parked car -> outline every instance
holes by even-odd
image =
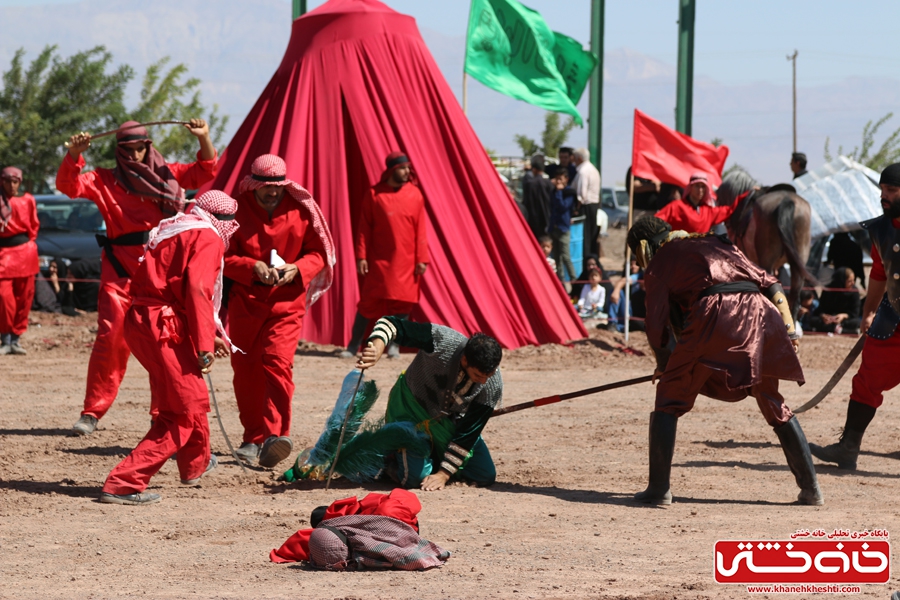
[[[608,226],[615,228],[626,227],[628,222],[628,194],[624,187],[603,187],[601,190],[601,210],[606,213],[608,220]]]
[[[54,257],[60,257],[69,265],[75,260],[88,258],[99,259],[102,252],[95,238],[96,233],[105,233],[106,226],[99,210],[94,203],[89,200],[81,198],[72,199],[63,195],[35,195],[40,228],[36,242],[38,247],[40,268],[43,274],[47,276],[50,262]]]

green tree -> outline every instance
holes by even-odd
[[[55,46],[47,46],[26,70],[23,63],[24,49],[17,51],[7,72],[2,75],[3,88],[0,92],[0,166],[13,165],[21,167],[24,173],[24,190],[39,193],[49,192],[64,152],[63,144],[68,137],[80,131],[97,132],[114,129],[125,120],[148,121],[205,118],[209,124],[213,143],[218,147],[229,117],[219,115],[217,104],[209,111],[201,102],[199,89],[200,79],[187,76],[187,66],[179,64],[166,71],[170,58],[164,58],[149,67],[144,77],[138,105],[130,111],[124,104],[125,89],[136,73],[126,64],[112,70],[113,56],[102,45],[64,59],[57,54]],[[190,162],[194,160],[198,147],[196,139],[184,127],[166,126],[150,131],[155,147],[170,161]],[[115,138],[111,136],[96,140],[84,157],[89,167],[112,167],[115,163]]]
[[[79,131],[94,131],[116,127],[115,116],[123,112],[124,89],[134,72],[129,66],[123,65],[110,72],[113,56],[101,46],[62,59],[56,52],[56,46],[47,46],[26,70],[23,64],[24,49],[18,50],[12,60],[10,69],[2,75],[3,89],[0,93],[0,165],[17,165],[24,170],[24,190],[41,193],[49,191],[64,152],[63,143],[72,134]]]
[[[575,127],[575,120],[570,116],[564,124],[560,124],[560,114],[555,112],[547,112],[545,116],[545,127],[541,135],[541,146],[532,138],[522,134],[516,134],[513,139],[521,149],[524,157],[529,157],[537,153],[541,153],[547,156],[557,156],[559,148],[564,144],[570,132]]]
[[[894,113],[890,112],[876,122],[869,120],[862,131],[862,145],[854,148],[852,152],[847,153],[846,156],[876,171],[881,171],[887,166],[896,162],[900,162],[900,128],[893,131],[882,144],[880,148],[873,153],[872,151],[875,146],[875,136],[880,128],[892,117]],[[824,158],[828,162],[833,160],[829,147],[831,138],[826,138],[824,150]],[[843,147],[839,146],[838,155],[844,155]]]
[[[219,147],[229,118],[218,114],[218,105],[214,104],[210,111],[201,103],[199,87],[201,81],[195,77],[187,77],[188,68],[183,64],[178,64],[166,71],[170,58],[165,57],[149,66],[143,79],[139,106],[119,116],[119,122],[130,120],[145,122],[172,120],[188,121],[192,118],[204,118],[209,125],[211,138],[220,153],[224,149]],[[173,162],[194,162],[198,149],[197,139],[184,127],[168,125],[151,127],[149,133],[154,145],[167,160]],[[114,139],[110,138],[102,147],[100,166],[112,167],[115,163],[115,150]]]

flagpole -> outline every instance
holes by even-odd
[[[625,292],[625,317],[624,331],[626,344],[629,340],[630,322],[630,291],[631,287],[630,280],[630,267],[631,251],[630,247],[626,242],[625,263],[625,272],[626,282],[624,290]],[[629,192],[628,232],[630,231],[633,224],[633,214],[634,176],[633,171],[634,165],[630,171]]]
[[[467,74],[464,66],[462,85],[462,108],[464,113],[467,117]]]

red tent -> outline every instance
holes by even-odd
[[[293,22],[291,38],[282,63],[224,153],[213,188],[234,192],[256,156],[269,152],[285,158],[289,177],[307,187],[318,201],[333,233],[337,251],[334,286],[313,306],[304,323],[304,340],[342,345],[348,341],[359,293],[354,254],[354,237],[359,203],[366,189],[379,180],[388,153],[400,149],[409,156],[426,200],[431,264],[423,279],[421,301],[413,318],[444,324],[468,334],[481,330],[494,336],[507,348],[585,338],[586,332],[513,201],[424,43],[413,18],[397,13],[376,0],[332,0]]]

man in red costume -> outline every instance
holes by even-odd
[[[404,489],[396,488],[388,494],[369,493],[360,501],[355,496],[337,500],[328,506],[319,507],[313,510],[310,520],[311,528],[299,530],[293,535],[278,549],[270,551],[270,561],[278,563],[310,561],[309,541],[311,534],[321,522],[336,518],[353,515],[380,515],[393,518],[407,524],[418,532],[419,526],[417,515],[421,510],[421,504],[416,495]]]
[[[130,290],[132,302],[124,320],[124,333],[128,346],[150,375],[151,404],[157,411],[150,430],[130,455],[111,471],[103,487],[100,502],[133,505],[154,503],[160,500],[159,494],[145,492],[150,479],[176,451],[181,483],[195,485],[202,475],[217,465],[217,458],[210,453],[208,417],[209,397],[202,373],[211,367],[217,357],[228,356],[229,346],[216,336],[221,301],[223,256],[232,235],[238,227],[235,217],[237,202],[223,192],[214,190],[203,194],[186,212],[164,220],[150,234],[146,252],[131,281]]]
[[[309,192],[286,176],[286,164],[280,157],[268,154],[256,158],[251,167],[251,173],[241,182],[237,217],[241,226],[225,259],[225,276],[234,281],[228,299],[228,327],[235,344],[245,352],[232,354],[235,394],[244,430],[243,444],[237,453],[249,462],[259,461],[260,466],[273,467],[289,456],[293,448],[290,436],[294,356],[306,310],[331,286],[335,261],[333,241],[322,213]]]
[[[98,242],[103,248],[98,306],[98,330],[88,367],[86,392],[82,414],[73,427],[73,434],[85,435],[91,434],[114,401],[126,369],[129,351],[123,336],[123,320],[129,305],[129,283],[136,269],[149,233],[163,219],[182,211],[185,189],[194,189],[214,178],[216,167],[216,155],[206,121],[193,118],[186,127],[199,141],[198,161],[190,164],[167,163],[153,146],[146,129],[131,121],[123,123],[116,135],[116,169],[97,169],[81,174],[85,161],[81,154],[90,146],[91,136],[85,132],[69,138],[69,149],[57,173],[56,187],[71,198],[84,197],[96,203],[105,220],[108,236],[98,236]]]
[[[654,216],[639,220],[628,233],[627,242],[645,273],[647,338],[657,358],[655,411],[650,414],[649,487],[634,496],[639,503],[671,504],[670,477],[678,419],[691,410],[699,394],[732,403],[753,395],[767,423],[773,427],[800,490],[798,504],[823,505],[807,441],[801,427],[778,390],[780,380],[804,382],[803,373],[795,352],[799,342],[785,295],[778,281],[748,260],[725,236],[691,235],[678,231]]]
[[[35,276],[39,271],[37,246],[35,242],[39,228],[35,199],[28,193],[18,196],[19,187],[22,181],[22,171],[15,167],[5,167],[0,174],[0,267],[0,355],[10,354],[23,355],[27,352],[19,343],[20,335],[26,331],[35,288]]]
[[[708,233],[714,226],[724,222],[732,215],[739,205],[741,197],[730,206],[716,206],[705,174],[697,172],[692,175],[681,199],[673,201],[657,212],[655,216],[670,224],[674,230],[680,230],[690,233]]]
[[[385,170],[379,183],[369,190],[362,202],[358,224],[356,251],[358,271],[363,280],[358,309],[347,348],[341,355],[346,358],[355,356],[368,326],[373,321],[387,315],[395,315],[405,319],[419,301],[419,285],[429,263],[424,200],[413,176],[408,158],[402,152],[394,152],[387,157]],[[388,357],[396,356],[400,349],[393,344],[388,350]]]

